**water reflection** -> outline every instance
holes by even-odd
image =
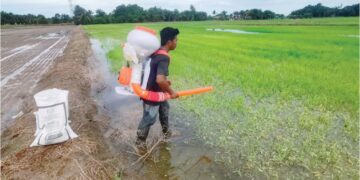
[[[213,28],[209,28],[205,30],[209,31],[224,32],[228,32],[242,34],[261,34],[257,32],[252,32],[240,30],[233,29],[229,29]]]

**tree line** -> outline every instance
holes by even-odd
[[[189,10],[186,10],[181,12],[176,9],[172,11],[156,7],[152,7],[146,10],[139,6],[135,4],[131,4],[129,5],[120,5],[115,8],[111,13],[107,14],[103,10],[99,9],[95,11],[95,13],[77,5],[74,9],[74,24],[94,24],[117,23],[124,23],[147,22],[170,21],[201,21],[209,19],[206,12],[196,11],[195,7],[191,5]]]
[[[197,11],[192,4],[189,9],[181,12],[176,9],[173,11],[156,7],[153,7],[146,10],[139,6],[135,4],[128,5],[120,5],[115,8],[110,14],[106,14],[103,10],[99,9],[94,13],[79,6],[75,6],[74,11],[74,24],[94,24],[117,23],[126,23],[143,22],[176,21],[193,21],[216,20],[228,20],[232,19],[236,20],[243,19],[264,19],[283,18],[285,15],[280,15],[268,10],[264,11],[257,9],[248,10],[236,12],[229,14],[225,11],[218,13],[214,10],[212,16],[205,13],[207,12]]]
[[[340,7],[336,7],[332,8],[324,6],[320,3],[317,4],[313,6],[309,5],[301,9],[294,11],[290,13],[289,18],[303,18],[322,17],[332,17],[341,16],[345,17],[352,16],[359,16],[359,4],[349,5],[351,6]]]
[[[61,15],[57,13],[51,18],[47,18],[43,15],[40,14],[38,15],[29,14],[25,15],[19,15],[11,13],[12,12],[8,13],[3,11],[1,11],[1,23],[2,25],[7,24],[12,24],[10,25],[19,24],[29,25],[32,24],[52,24],[67,23],[71,23],[73,22],[72,17],[66,14],[61,14]]]
[[[193,21],[216,20],[250,20],[269,19],[286,18],[284,15],[275,13],[269,10],[253,9],[237,11],[230,13],[226,11],[222,11],[218,13],[214,10],[209,16],[206,12],[197,11],[192,4],[189,9],[184,11],[163,9],[158,7],[152,7],[148,9],[144,9],[136,4],[130,4],[128,5],[118,5],[114,10],[109,13],[99,9],[94,12],[77,5],[74,8],[72,17],[66,14],[55,14],[52,18],[47,18],[43,15],[32,15],[34,14],[20,15],[1,11],[1,24],[57,24],[62,23],[87,24],[127,23],[146,22],[173,21]],[[323,17],[346,16],[359,16],[359,4],[355,4],[350,6],[330,8],[319,4],[313,6],[309,5],[301,9],[293,11],[286,17],[289,18],[300,18]]]
[[[284,18],[286,17],[282,14],[277,14],[269,10],[262,11],[261,9],[249,9],[251,10],[246,10],[236,11],[228,15],[226,11],[223,11],[217,15],[215,10],[212,14],[215,15],[210,19],[229,20],[251,20],[270,19],[275,19]]]

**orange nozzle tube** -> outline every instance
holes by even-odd
[[[195,89],[180,91],[178,93],[179,96],[185,96],[197,94],[208,92],[213,90],[213,87],[211,86],[207,87],[204,87]]]
[[[160,92],[155,92],[143,90],[139,84],[132,83],[131,85],[135,93],[135,94],[144,99],[150,101],[154,102],[158,102],[167,101],[165,100],[170,99],[170,95],[168,93]]]
[[[135,84],[133,83],[131,84],[134,91],[136,95],[137,95],[142,98],[146,98],[148,95],[147,91],[142,90],[141,86],[139,84]]]
[[[168,99],[170,99],[170,94],[162,92],[155,92],[143,90],[139,84],[132,83],[131,85],[136,95],[146,100],[154,102],[160,102],[165,101]],[[179,96],[185,96],[203,93],[208,92],[213,90],[213,87],[211,86],[207,87],[204,87],[190,90],[180,91],[178,93]]]
[[[141,85],[137,83],[131,83],[130,84],[131,78],[132,69],[128,67],[122,67],[122,68],[119,74],[118,81],[121,85],[125,85],[126,86],[131,85],[132,88],[135,94],[143,99],[154,102],[162,102],[167,100],[171,98],[169,93],[161,92],[157,92],[149,91],[142,89]],[[179,91],[178,94],[180,96],[185,96],[203,93],[208,92],[213,90],[213,86],[208,86],[210,87],[205,87],[194,89],[182,91]]]

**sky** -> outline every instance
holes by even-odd
[[[197,11],[204,11],[211,15],[214,9],[218,13],[224,10],[230,13],[236,11],[256,8],[264,10],[270,10],[276,13],[287,15],[293,11],[304,7],[309,4],[314,5],[321,2],[324,5],[329,7],[344,6],[355,4],[359,2],[358,0],[279,0],[1,0],[1,11],[11,12],[17,14],[42,14],[48,17],[52,17],[56,13],[71,14],[70,8],[70,4],[74,5],[79,5],[88,10],[92,10],[94,13],[97,9],[101,9],[108,13],[115,9],[116,6],[123,4],[137,4],[146,9],[155,6],[170,10],[178,9],[179,11],[188,10],[190,5],[194,5]]]

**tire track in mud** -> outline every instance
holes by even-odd
[[[17,69],[12,73],[4,77],[1,81],[1,86],[5,85],[9,80],[15,78],[17,75],[22,73],[26,68],[40,59],[41,59],[42,56],[47,55],[46,53],[47,53],[62,40],[66,37],[64,36],[63,36],[53,44],[42,52],[37,56],[36,57],[31,59],[27,62],[21,67]]]
[[[42,50],[44,48],[51,45],[54,42],[48,41],[43,41],[45,42],[41,42],[41,47],[29,49],[30,50],[33,52],[25,51],[23,53],[1,62],[2,66],[1,71],[1,76],[4,77],[5,77],[13,72],[27,62],[28,60],[33,58],[37,56]]]
[[[30,50],[38,45],[39,43],[31,45],[29,45],[29,46],[14,52],[14,53],[5,57],[1,58],[1,62],[6,60],[16,55],[24,52],[28,50]]]
[[[47,69],[54,61],[56,57],[58,57],[62,55],[64,48],[65,48],[68,41],[68,39],[65,39],[59,46],[52,49],[47,55],[47,56],[36,62],[30,66],[28,71],[24,73],[23,77],[24,77],[25,82],[29,82],[27,80],[33,79],[34,78],[38,79]]]
[[[26,52],[20,55],[21,56],[16,56],[4,62],[0,62],[2,63],[2,67],[1,71],[2,79],[10,74],[16,70],[24,65],[28,59],[31,59],[37,56],[39,54],[35,53],[30,53]],[[44,45],[48,45],[46,44],[44,43]]]
[[[65,39],[62,43],[58,45],[60,47],[55,47],[53,48],[46,54],[37,61],[32,64],[28,66],[24,73],[20,74],[18,78],[14,79],[12,79],[6,86],[5,84],[5,88],[8,88],[8,90],[12,90],[17,88],[20,85],[27,88],[27,89],[31,90],[37,82],[37,81],[41,76],[53,62],[55,59],[61,55],[69,39]],[[19,78],[23,83],[19,84],[19,82],[18,84]],[[8,94],[6,94],[4,100],[6,100]]]
[[[20,86],[25,87],[30,90],[36,85],[37,81],[52,63],[56,57],[60,56],[59,50],[58,50],[54,48],[53,50],[49,51],[49,53],[38,61],[33,64],[29,66],[23,74],[19,75],[19,77],[8,82],[4,89],[7,89],[10,93],[13,89],[14,90]],[[9,98],[8,94],[7,93],[3,99],[6,103],[7,98]],[[18,93],[16,93],[11,96],[17,97]],[[18,83],[19,79],[20,79],[22,83]]]
[[[38,60],[32,64],[31,64],[23,71],[25,72],[18,75],[19,78],[12,79],[9,83],[7,83],[11,85],[5,85],[5,87],[11,86],[13,84],[10,82],[14,81],[18,81],[18,79],[25,80],[28,80],[34,77],[34,75],[39,74],[38,72],[45,70],[47,69],[41,69],[42,67],[41,65],[56,58],[59,50],[58,50],[54,48],[47,53],[40,57],[39,60]],[[26,82],[28,81],[24,81]]]

